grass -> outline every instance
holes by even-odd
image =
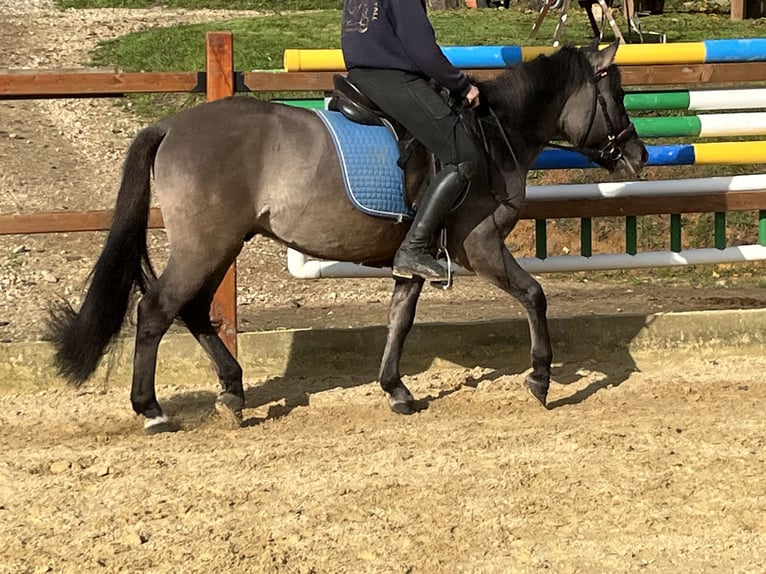
[[[278,69],[282,67],[282,54],[285,48],[339,48],[339,32],[340,14],[338,10],[322,10],[317,12],[298,14],[279,14],[212,22],[200,25],[159,28],[122,37],[102,44],[93,55],[93,64],[131,70],[161,71],[202,69],[204,61],[202,38],[205,31],[230,30],[236,35],[236,69]],[[431,19],[441,45],[494,45],[498,44],[541,45],[549,44],[555,24],[554,19],[547,18],[535,39],[528,36],[536,16],[536,12],[518,7],[512,10],[461,10],[432,12]],[[766,20],[748,20],[735,22],[717,13],[668,12],[662,16],[648,16],[643,19],[645,31],[663,31],[671,42],[686,42],[714,38],[741,38],[766,36]],[[590,28],[583,10],[571,10],[562,38],[564,43],[581,44],[591,42]],[[59,0],[60,5],[139,4],[147,0]],[[208,6],[218,7],[218,1],[171,0],[165,4],[186,7]],[[285,5],[298,4],[298,0],[284,0],[280,3],[250,0],[240,4]],[[228,8],[235,8],[239,2],[227,0]],[[322,2],[311,2],[314,6],[326,4]],[[610,40],[610,34],[605,34],[605,41]]]
[[[340,13],[336,9],[308,13],[276,14],[211,22],[203,24],[157,28],[103,42],[92,54],[92,65],[132,71],[160,71],[199,70],[204,68],[204,32],[216,30],[232,31],[235,36],[235,68],[239,70],[268,69],[281,69],[283,51],[287,48],[338,48],[340,44],[339,31]],[[507,11],[485,10],[433,11],[431,17],[441,45],[485,45],[502,44],[545,45],[552,36],[555,21],[548,18],[536,38],[528,38],[537,13],[519,6]],[[645,18],[664,18],[664,31],[672,41],[694,41],[712,37],[753,37],[766,32],[763,25],[766,21],[733,22],[715,13],[701,13],[669,12],[667,16]],[[563,37],[564,43],[581,44],[590,42],[590,28],[583,10],[572,10]],[[59,0],[60,5],[96,6],[129,4],[135,6],[147,0]],[[171,0],[163,3],[187,8],[219,6],[217,1]],[[290,1],[270,2],[263,0],[243,2],[249,8],[255,5],[272,7],[292,5]],[[142,99],[136,107],[151,114],[152,102]],[[165,106],[160,106],[162,115],[171,111]],[[157,101],[166,102],[169,98],[161,97]]]
[[[143,8],[160,6],[189,9],[211,8],[268,11],[265,15],[209,22],[204,24],[153,29],[104,42],[92,54],[92,65],[134,71],[204,70],[204,33],[208,31],[232,31],[235,38],[235,66],[237,70],[282,69],[282,52],[287,48],[339,48],[340,0],[55,0],[59,8]],[[549,15],[535,38],[528,37],[537,13],[522,1],[506,11],[485,9],[477,10],[432,11],[431,20],[441,45],[550,45],[558,13]],[[641,17],[643,31],[665,33],[668,42],[694,42],[708,39],[766,37],[766,19],[732,21],[728,14],[728,5],[693,1],[666,0],[664,15]],[[688,282],[702,286],[727,278],[752,276],[759,265],[718,266],[712,273],[709,268],[660,269],[647,276],[646,272],[610,272],[600,274],[601,280],[673,282],[682,277]],[[175,112],[178,108],[199,103],[200,97],[163,95],[130,98],[133,109],[152,119]],[[707,177],[757,171],[758,166],[692,166],[648,169],[649,178]],[[668,217],[639,217],[639,249],[667,249],[669,240]],[[684,216],[684,248],[710,246],[712,242],[712,215]],[[726,230],[732,244],[756,242],[756,213],[730,213]],[[591,30],[584,12],[573,4],[561,39],[564,44],[584,44],[591,42]],[[601,241],[620,250],[622,218],[603,218],[594,222],[594,241]],[[565,173],[535,172],[530,174],[531,183],[556,183],[551,178],[575,182],[597,181],[603,175],[592,170],[576,170]],[[579,237],[579,225],[570,219],[551,223],[575,237]],[[617,23],[624,32],[626,28],[624,18],[617,13]],[[310,13],[286,13],[286,11],[312,9]],[[603,40],[612,40],[608,27]]]
[[[325,11],[310,14],[280,15],[234,19],[221,22],[153,29],[104,42],[92,53],[92,63],[97,66],[115,67],[128,71],[157,71],[202,70],[205,64],[204,36],[207,31],[232,31],[235,39],[235,70],[281,69],[284,48],[336,48],[340,47],[338,12]]]

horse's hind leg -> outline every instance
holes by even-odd
[[[476,273],[510,294],[523,305],[527,313],[530,331],[532,371],[527,377],[525,382],[530,393],[545,406],[550,383],[552,353],[547,318],[547,301],[541,285],[526,271],[518,263],[506,248],[501,237],[493,228],[489,233],[481,234],[479,227],[464,244],[471,265]]]
[[[205,323],[194,310],[199,306],[199,300],[209,300],[209,293],[215,289],[236,253],[213,262],[213,253],[196,251],[181,259],[172,255],[164,272],[139,301],[134,360],[133,382],[131,390],[131,402],[135,412],[146,417],[145,430],[150,434],[171,430],[170,422],[163,412],[156,398],[155,379],[157,352],[161,339],[177,316],[185,314],[195,328],[199,329],[200,341],[208,352],[213,351],[214,361],[220,354],[214,340],[205,329]],[[229,387],[241,395],[241,375],[236,375],[240,367],[230,368],[226,360],[234,360],[229,356],[215,363],[220,372],[224,372],[228,381],[238,380]],[[208,273],[199,270],[213,269]]]
[[[195,338],[200,344],[214,364],[221,387],[221,391],[216,401],[216,409],[219,413],[233,421],[237,425],[241,424],[245,398],[242,380],[242,368],[221,339],[212,324],[210,317],[210,306],[213,294],[204,289],[190,302],[181,310],[181,318]]]
[[[146,432],[150,434],[171,430],[169,419],[165,416],[156,398],[155,381],[157,354],[160,341],[172,323],[181,304],[176,297],[168,296],[163,288],[165,284],[165,274],[147,292],[138,303],[131,395],[131,403],[134,411],[146,418],[144,426]]]
[[[401,379],[399,366],[404,343],[407,336],[413,325],[415,316],[417,303],[423,284],[423,279],[416,278],[411,280],[397,279],[392,296],[388,318],[388,334],[379,374],[379,379],[381,386],[387,395],[390,408],[395,412],[401,414],[412,414],[415,410],[414,398]]]

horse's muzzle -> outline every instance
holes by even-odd
[[[640,173],[647,162],[649,157],[648,151],[642,141],[639,138],[635,137],[623,144],[621,157],[615,163],[614,175],[621,178],[635,179]]]

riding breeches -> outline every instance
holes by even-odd
[[[457,165],[466,164],[473,166],[475,172],[482,164],[483,153],[459,113],[451,108],[439,94],[420,76],[399,70],[355,68],[348,73],[349,80],[355,85],[384,111],[403,126],[430,151],[438,158],[442,165],[449,164]]]

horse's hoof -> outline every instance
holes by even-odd
[[[388,401],[390,409],[395,413],[405,415],[409,415],[417,412],[417,405],[414,398],[407,388],[401,385],[401,387],[388,394]]]
[[[152,435],[169,432],[173,432],[176,430],[173,425],[169,417],[165,415],[161,415],[156,417],[146,419],[144,423],[144,432],[148,435]]]
[[[396,402],[390,401],[389,404],[390,408],[393,412],[397,414],[408,415],[415,413],[417,411],[416,404],[414,400],[400,402]]]
[[[525,386],[531,396],[537,399],[545,408],[549,387],[549,382],[539,382],[528,376],[525,380]]]
[[[216,400],[215,405],[216,412],[225,419],[229,421],[236,429],[242,426],[243,418],[244,399],[232,394],[224,392],[219,395]]]

